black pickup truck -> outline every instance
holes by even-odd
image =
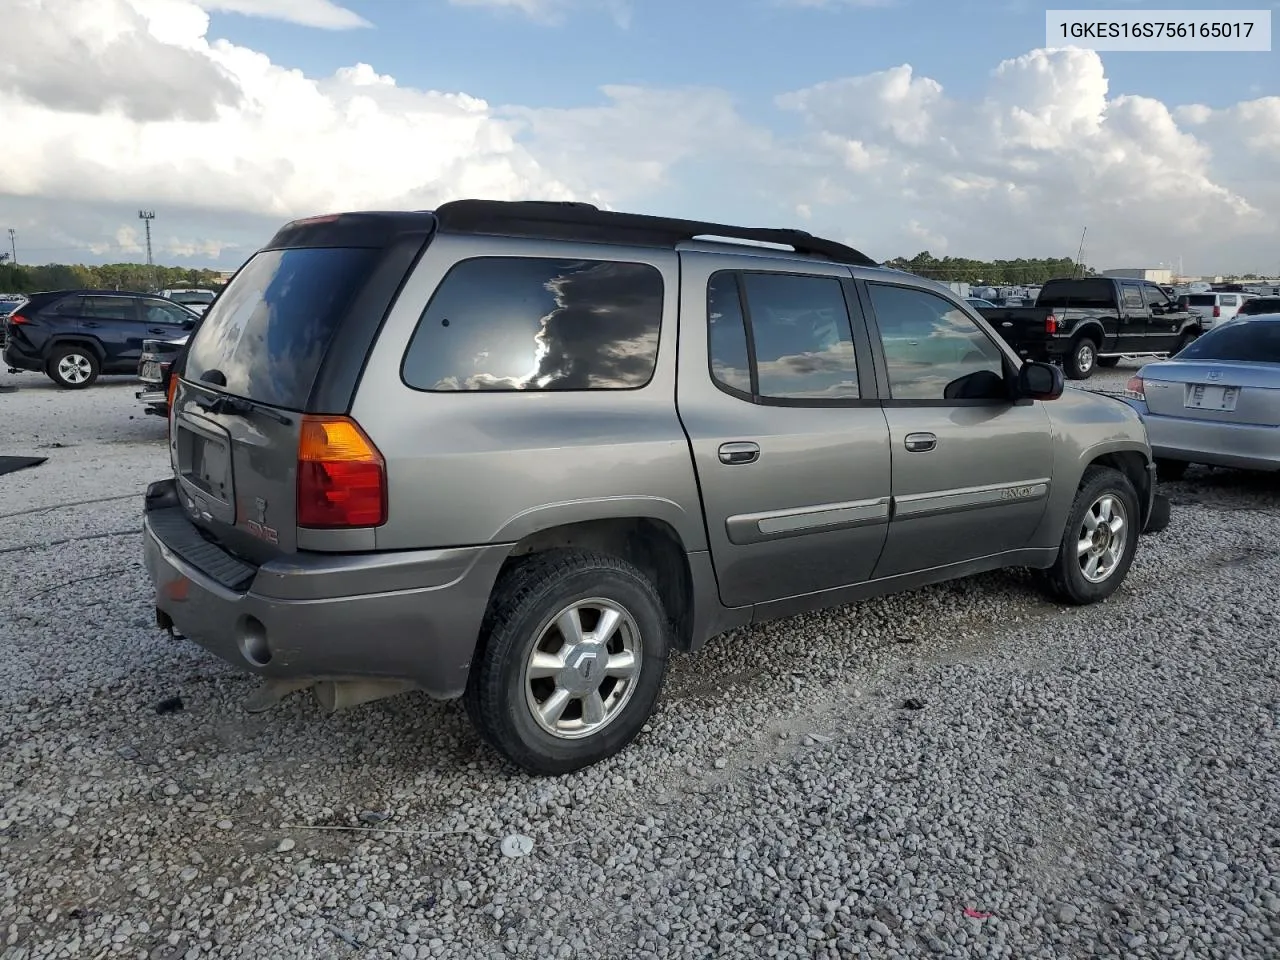
[[[1024,360],[1060,363],[1069,378],[1081,381],[1091,376],[1097,366],[1114,366],[1122,357],[1173,355],[1202,332],[1199,315],[1181,307],[1158,285],[1149,281],[1100,277],[1053,279],[1044,284],[1033,307],[983,308],[977,310]]]

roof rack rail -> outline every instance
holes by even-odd
[[[495,235],[669,247],[700,237],[717,237],[788,246],[798,254],[822,256],[839,263],[866,266],[880,266],[877,262],[854,248],[795,229],[754,228],[691,220],[606,211],[588,203],[545,201],[498,201],[468,199],[446,202],[433,211],[442,232]]]

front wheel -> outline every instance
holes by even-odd
[[[473,665],[464,700],[470,718],[484,739],[514,764],[535,775],[560,775],[594,764],[619,752],[637,736],[657,703],[671,647],[671,625],[658,591],[642,571],[618,557],[580,551],[552,551],[524,560],[498,582],[481,634],[483,648]]]
[[[1075,605],[1093,604],[1106,599],[1117,590],[1127,574],[1135,555],[1141,524],[1140,506],[1133,484],[1125,474],[1113,468],[1094,466],[1086,470],[1071,509],[1055,563],[1047,574],[1053,594],[1063,601]]]
[[[1087,379],[1093,374],[1097,361],[1097,346],[1093,340],[1086,336],[1081,338],[1076,342],[1066,360],[1065,366],[1067,375],[1070,379],[1077,380]]]

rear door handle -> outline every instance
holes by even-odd
[[[170,332],[168,329],[161,327],[152,327],[148,328],[148,332],[158,334],[166,334]]]
[[[927,452],[935,449],[938,441],[935,434],[923,432],[908,434],[905,438],[904,444],[906,449],[910,452]]]
[[[730,465],[754,463],[760,457],[760,448],[757,443],[745,441],[729,442],[721,444],[718,450],[718,455],[721,462]]]

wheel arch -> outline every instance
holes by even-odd
[[[1139,529],[1144,528],[1152,510],[1152,495],[1154,491],[1153,460],[1141,449],[1124,447],[1117,448],[1100,452],[1094,451],[1083,465],[1081,473],[1082,478],[1089,467],[1100,466],[1113,468],[1125,475],[1132,483],[1138,496],[1142,524]]]
[[[105,352],[100,343],[91,337],[73,334],[55,334],[48,342],[44,351],[44,359],[46,363],[58,349],[70,346],[83,348],[93,353],[100,366],[105,362]]]
[[[529,557],[555,550],[579,550],[600,552],[624,559],[638,567],[654,584],[672,623],[675,648],[684,652],[693,649],[702,630],[695,627],[697,600],[694,572],[686,544],[674,526],[665,519],[648,516],[602,517],[558,524],[530,531],[513,545],[491,591],[491,602],[511,569]]]

